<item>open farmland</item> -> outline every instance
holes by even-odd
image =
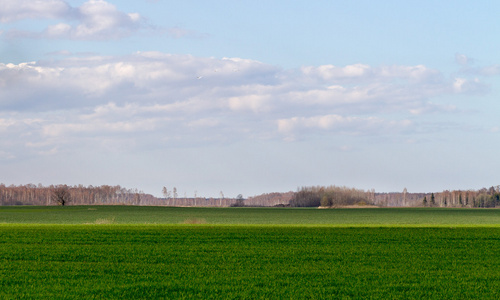
[[[1,207],[0,215],[0,298],[76,299],[87,298],[117,299],[122,298],[325,298],[369,298],[498,299],[500,295],[500,223],[498,210],[353,209],[349,210],[275,209],[213,209],[113,207]],[[180,224],[185,223],[200,223],[203,218],[206,224]],[[12,215],[20,218],[15,223]],[[53,218],[60,218],[58,225]]]
[[[491,226],[500,225],[500,209],[456,209],[434,208],[363,208],[341,209],[291,208],[201,208],[130,206],[30,206],[5,206],[0,208],[0,223],[43,224],[188,224],[240,225],[244,224],[249,225],[255,224],[268,225],[300,225],[357,226],[446,226]]]

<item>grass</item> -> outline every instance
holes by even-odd
[[[247,225],[257,224],[266,225],[293,225],[378,226],[500,226],[500,209],[452,209],[430,208],[374,208],[340,209],[290,208],[195,208],[161,207],[105,206],[72,206],[34,207],[26,206],[24,207],[0,207],[0,223],[9,224],[184,224],[203,224],[226,225],[242,224]]]
[[[437,299],[498,299],[500,295],[500,228],[352,228],[318,227],[248,226],[161,226],[93,225],[45,226],[0,226],[0,298],[33,299],[75,299],[88,298],[111,299],[198,298],[225,299],[330,298],[341,299],[358,298],[393,299],[414,298]]]
[[[0,299],[200,299],[302,299],[306,298],[357,299],[500,299],[500,210],[462,209],[341,209],[332,210],[275,208],[184,208],[105,206],[69,206],[65,207],[0,207]]]

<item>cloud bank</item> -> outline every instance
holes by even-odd
[[[237,58],[210,58],[168,54],[159,52],[139,52],[132,55],[113,57],[104,56],[70,57],[65,59],[0,65],[0,135],[4,157],[15,157],[19,155],[50,155],[75,148],[92,147],[102,149],[116,147],[126,151],[147,147],[157,148],[190,146],[202,143],[229,143],[240,140],[274,139],[291,141],[315,134],[330,136],[343,135],[397,136],[421,130],[420,118],[430,114],[458,112],[454,105],[434,103],[433,98],[449,95],[484,92],[484,85],[477,79],[449,78],[438,71],[422,66],[373,66],[358,64],[339,67],[331,65],[311,66],[288,70],[252,60]]]

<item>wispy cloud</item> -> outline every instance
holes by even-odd
[[[470,74],[478,76],[496,76],[500,75],[500,64],[494,64],[496,65],[482,66],[484,67],[467,68],[461,71],[465,74]]]
[[[167,35],[173,38],[192,38],[197,39],[204,38],[208,37],[208,34],[199,33],[199,32],[176,26],[166,29]]]
[[[474,59],[464,54],[456,53],[455,56],[455,60],[459,65],[466,66],[470,64],[474,63]]]
[[[337,134],[362,135],[369,135],[390,134],[399,133],[407,130],[414,124],[409,120],[391,121],[376,117],[366,117],[344,116],[332,114],[330,115],[324,115],[309,117],[296,117],[278,120],[278,127],[279,131],[288,136],[289,139],[298,132],[320,130],[333,132]]]
[[[500,75],[500,64],[496,64],[484,66],[472,66],[476,61],[472,58],[463,54],[456,54],[455,57],[456,62],[462,66],[460,73],[465,74],[479,76],[495,76]]]

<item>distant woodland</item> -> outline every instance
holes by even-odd
[[[382,207],[422,207],[485,208],[500,207],[500,186],[485,188],[478,190],[447,190],[435,193],[409,193],[406,188],[402,192],[384,193],[377,193],[373,190],[367,191],[344,187],[329,186],[331,187],[305,187],[296,192],[290,202],[290,206],[309,206],[338,207],[354,205],[362,206],[365,205],[372,205]]]
[[[14,185],[7,186],[0,183],[0,205],[4,206],[9,205],[135,205],[168,206],[230,207],[235,206],[269,207],[273,206],[284,207],[328,207],[365,206],[394,207],[422,207],[485,208],[500,207],[500,186],[494,186],[477,190],[456,190],[431,193],[410,193],[405,188],[402,192],[384,193],[376,193],[374,189],[368,191],[353,188],[334,186],[319,186],[298,188],[297,192],[271,193],[245,198],[241,195],[235,198],[225,198],[222,192],[220,198],[190,197],[179,197],[175,188],[170,192],[164,187],[162,191],[164,197],[159,198],[135,189],[127,189],[120,186],[82,186],[55,185],[45,186],[40,184]]]
[[[118,186],[110,186],[106,185],[98,186],[82,186],[54,185],[46,186],[30,184],[17,186],[13,185],[7,186],[0,184],[0,204],[3,205],[113,205],[117,204],[128,205],[161,205],[157,198],[153,196],[134,189],[128,189]]]

